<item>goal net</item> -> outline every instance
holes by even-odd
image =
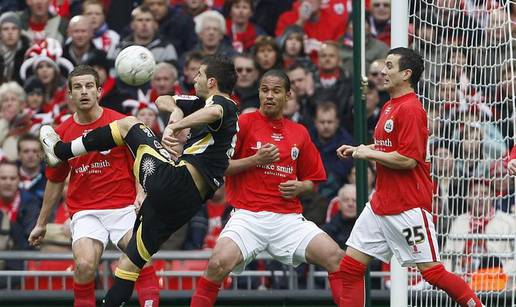
[[[442,261],[449,270],[462,277],[479,295],[486,307],[515,306],[516,240],[516,223],[514,209],[515,180],[507,174],[507,154],[513,145],[515,96],[515,68],[516,0],[422,0],[410,1],[409,18],[412,28],[409,35],[409,44],[425,58],[425,70],[417,91],[428,113],[430,134],[429,143],[429,152],[432,162],[432,175],[434,184],[433,207]],[[457,306],[445,293],[424,282],[419,273],[410,271],[409,306]]]

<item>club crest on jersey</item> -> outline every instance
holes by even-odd
[[[344,12],[344,4],[340,3],[336,4],[333,7],[334,12],[338,15],[342,15]]]
[[[299,154],[299,149],[295,146],[291,148],[291,156],[292,160],[296,160],[298,158]]]
[[[392,132],[393,131],[394,123],[392,119],[390,119],[386,121],[384,125],[384,130],[388,133]]]

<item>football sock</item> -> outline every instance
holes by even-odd
[[[96,307],[95,294],[94,289],[95,285],[93,281],[90,282],[85,284],[79,284],[74,282],[73,286],[74,294],[74,307]]]
[[[349,256],[346,255],[342,260],[340,264],[341,284],[341,297],[339,307],[363,307],[365,300],[365,282],[364,278],[367,266]]]
[[[140,306],[151,307],[159,306],[159,282],[157,277],[153,266],[149,266],[142,269],[137,280],[135,284],[135,289],[137,293]]]
[[[341,295],[342,281],[343,277],[343,273],[339,270],[339,271],[328,273],[328,278],[334,302],[338,305],[340,300]]]
[[[114,275],[114,283],[112,287],[111,287],[103,300],[102,305],[104,307],[117,307],[125,305],[130,299],[134,288],[134,284],[138,277],[138,273],[126,271],[119,268],[117,268]]]
[[[221,283],[216,283],[209,280],[204,277],[201,277],[198,283],[194,293],[191,300],[190,307],[209,307],[214,306],[219,290]]]
[[[445,291],[448,295],[462,307],[482,307],[483,305],[475,294],[463,279],[447,271],[442,264],[440,264],[421,272],[423,277],[428,283]]]
[[[62,160],[65,161],[73,157],[80,156],[92,151],[103,151],[111,149],[115,147],[124,145],[123,139],[120,133],[117,122],[113,122],[109,125],[97,128],[89,132],[84,136],[77,138],[70,143],[66,143],[61,141],[56,144],[54,148],[54,152],[57,157]]]

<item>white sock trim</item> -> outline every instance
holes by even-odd
[[[79,156],[85,154],[87,151],[83,143],[82,138],[83,137],[79,137],[71,142],[71,150],[74,156]]]

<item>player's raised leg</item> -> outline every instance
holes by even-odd
[[[233,240],[227,237],[223,237],[218,240],[208,264],[205,274],[199,281],[192,297],[190,307],[207,307],[214,306],[221,284],[226,276],[239,264],[243,261],[243,257],[239,247]]]

